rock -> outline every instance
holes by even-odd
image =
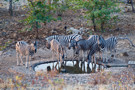
[[[2,35],[2,37],[7,35],[7,33],[6,32],[2,32],[0,35],[1,37]]]
[[[26,15],[22,14],[21,17],[24,17]]]
[[[125,52],[124,51],[123,56],[129,56],[127,52]]]
[[[17,35],[15,32],[13,35],[14,38],[18,36]]]
[[[120,56],[129,56],[127,52],[123,52],[125,53],[121,53]]]

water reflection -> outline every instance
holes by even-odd
[[[69,73],[74,74],[89,73],[93,73],[101,71],[103,68],[103,66],[95,64],[96,65],[92,65],[91,62],[88,67],[86,60],[85,62],[79,61],[65,61],[61,64],[57,62],[47,63],[39,65],[35,67],[35,71],[40,71],[40,70],[44,71],[51,70],[57,70],[61,73]]]

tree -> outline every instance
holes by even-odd
[[[74,5],[75,9],[77,6],[77,10],[79,8],[83,8],[85,11],[84,17],[89,21],[87,22],[91,22],[91,20],[93,25],[94,31],[97,31],[97,25],[100,26],[100,30],[104,31],[104,25],[108,23],[108,21],[117,16],[111,16],[111,14],[118,12],[119,12],[119,7],[118,9],[116,2],[115,4],[113,0],[75,0],[72,2],[75,6]]]
[[[13,12],[12,5],[12,0],[9,0],[9,12],[10,16],[13,16]]]
[[[29,12],[28,10],[27,18],[22,21],[26,24],[24,25],[30,25],[30,29],[29,30],[35,29],[36,30],[36,34],[34,35],[36,35],[36,39],[39,38],[38,35],[38,30],[41,25],[40,24],[42,23],[47,24],[45,23],[49,22],[53,20],[57,20],[57,19],[53,17],[53,13],[55,13],[53,11],[54,9],[52,5],[47,3],[47,1],[45,0],[39,0],[31,1],[33,0],[28,0],[29,3],[28,4]]]
[[[69,2],[70,4],[70,0],[63,0],[65,1],[59,0],[54,0],[52,4],[55,8],[55,12],[56,11],[58,16],[62,16],[63,12],[65,11],[70,7]]]

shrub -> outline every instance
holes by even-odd
[[[72,2],[75,6],[73,7],[76,9],[81,8],[85,10],[84,15],[84,16],[88,21],[88,23],[92,21],[93,26],[94,30],[94,31],[98,31],[96,29],[98,24],[99,28],[100,27],[99,29],[103,31],[104,31],[104,27],[107,23],[108,25],[108,21],[113,19],[117,19],[116,17],[118,16],[110,15],[116,13],[120,11],[118,7],[117,6],[117,5],[114,1],[110,0],[75,0]]]
[[[25,24],[26,25],[30,25],[29,31],[30,30],[35,29],[36,31],[36,35],[35,33],[37,39],[38,37],[38,29],[42,26],[40,24],[42,23],[47,24],[45,23],[49,22],[53,20],[57,20],[56,17],[55,19],[53,15],[54,11],[53,12],[54,8],[51,4],[48,4],[46,0],[37,0],[31,1],[33,0],[28,0],[28,7],[27,7],[29,10],[27,15],[27,19],[26,17],[23,21]]]

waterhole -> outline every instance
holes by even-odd
[[[62,63],[64,64],[60,64],[60,62],[58,63],[57,61],[53,61],[40,64],[35,66],[34,70],[37,71],[47,71],[56,70],[60,73],[64,73],[77,74],[89,73],[93,73],[98,72],[104,69],[104,67],[100,65],[95,64],[95,66],[93,63],[93,66],[90,62],[89,66],[88,66],[86,61],[82,62],[83,61],[73,60],[75,61],[69,60],[67,60]]]

